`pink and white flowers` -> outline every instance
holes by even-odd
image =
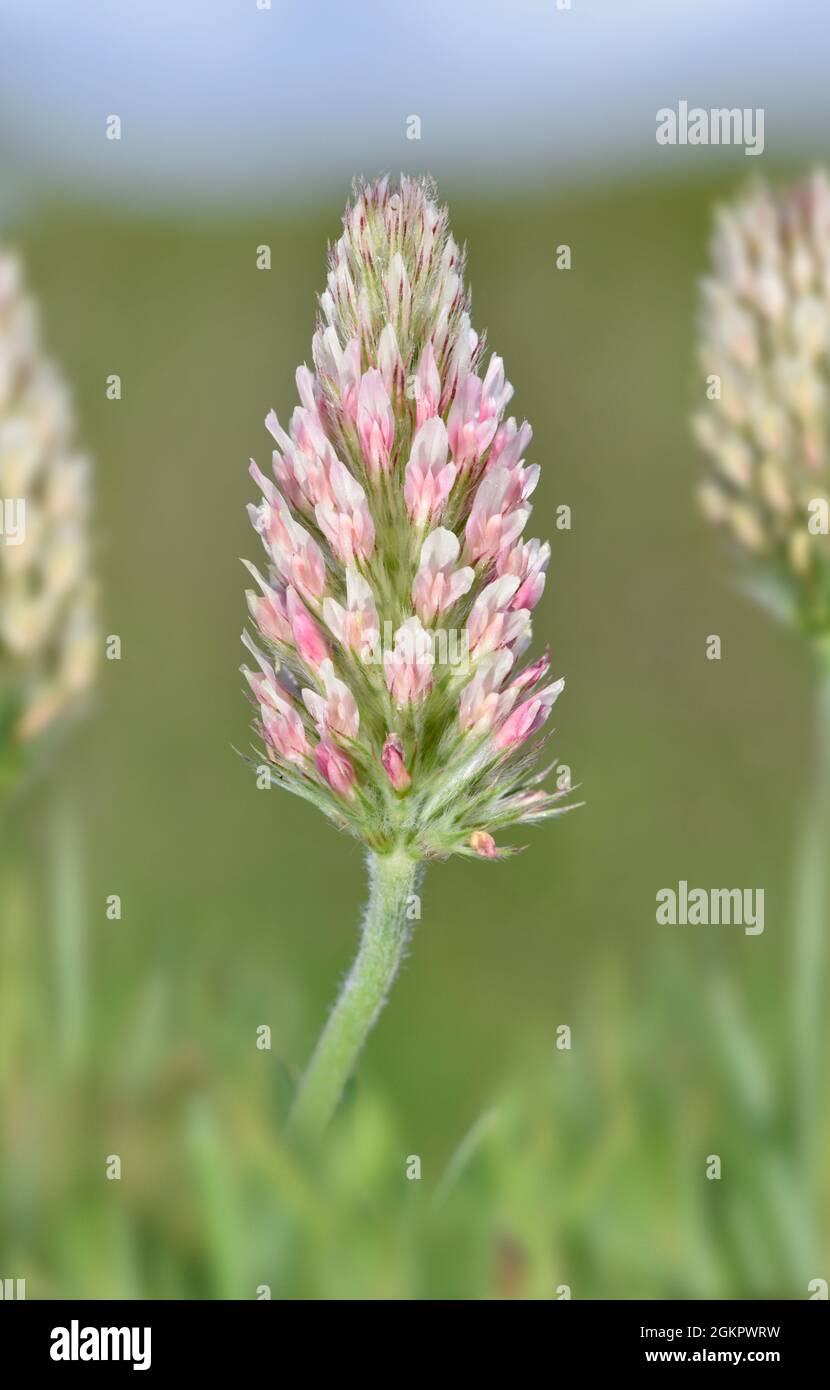
[[[431,623],[437,617],[453,607],[470,590],[475,578],[475,570],[470,566],[456,568],[460,552],[460,542],[454,533],[442,527],[436,527],[421,546],[419,566],[412,587],[412,601],[418,616],[424,623]]]
[[[446,425],[440,417],[434,416],[425,421],[415,433],[404,477],[404,495],[411,522],[419,529],[423,529],[428,521],[438,519],[442,514],[458,471],[455,464],[447,461],[449,445]]]
[[[396,190],[386,180],[357,186],[332,253],[311,355],[314,366],[297,371],[299,399],[286,432],[272,410],[265,423],[273,437],[272,479],[251,465],[263,498],[249,513],[265,550],[267,574],[248,566],[256,585],[247,598],[258,641],[246,640],[259,668],[247,675],[273,781],[309,799],[376,851],[401,850],[416,859],[458,853],[491,859],[503,855],[493,835],[512,824],[556,814],[559,796],[535,789],[533,740],[563,687],[561,680],[546,684],[547,656],[520,671],[518,662],[531,640],[531,614],[542,596],[551,547],[524,534],[540,469],[525,462],[532,430],[504,412],[514,393],[497,354],[482,368],[482,344],[471,326],[463,256],[427,181],[404,177]]]

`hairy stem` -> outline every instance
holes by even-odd
[[[331,1118],[369,1032],[380,1013],[404,955],[411,932],[413,913],[410,900],[420,880],[420,865],[401,850],[385,855],[370,853],[368,857],[370,891],[358,953],[331,1014],[321,1034],[301,1084],[288,1123],[289,1134],[314,1140],[322,1133]]]

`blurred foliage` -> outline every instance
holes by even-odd
[[[68,1067],[45,1043],[62,1033],[75,971],[58,939],[38,943],[25,881],[11,868],[5,878],[2,965],[3,990],[0,1034],[4,1135],[0,1244],[4,1269],[26,1272],[28,1297],[253,1299],[265,1284],[275,1299],[536,1299],[575,1298],[803,1298],[826,1258],[826,1209],[811,1211],[799,1179],[789,1118],[780,1098],[790,1096],[784,1031],[770,1013],[762,1029],[750,1027],[725,980],[711,980],[702,994],[664,951],[633,992],[609,966],[595,990],[591,1011],[576,1018],[570,1049],[552,1048],[494,1098],[445,1163],[408,1151],[399,1109],[373,1085],[353,1084],[322,1150],[311,1160],[287,1150],[279,1132],[292,1084],[281,1062],[265,1049],[244,1084],[174,1040],[155,981],[140,986],[117,1047],[108,1059],[95,1056],[87,1041]],[[715,1151],[723,1158],[722,1182],[705,1178],[706,1160]],[[123,1161],[121,1181],[105,1181],[105,1162],[116,1151]],[[408,1177],[415,1156],[421,1163],[419,1180]]]
[[[352,952],[363,888],[360,856],[305,809],[255,787],[231,745],[245,746],[247,709],[237,673],[245,578],[236,556],[249,554],[247,454],[267,460],[266,409],[291,412],[294,366],[308,354],[327,238],[337,234],[337,212],[169,225],[80,209],[48,208],[18,236],[45,308],[46,341],[78,388],[82,438],[95,458],[105,630],[122,635],[123,661],[104,664],[99,709],[62,767],[42,776],[5,826],[0,940],[0,1276],[26,1277],[28,1296],[252,1298],[264,1283],[276,1298],[555,1298],[562,1284],[576,1297],[804,1296],[808,1279],[827,1274],[827,1215],[803,1189],[792,1114],[789,863],[810,757],[808,662],[795,640],[740,599],[690,499],[699,470],[686,425],[700,390],[692,354],[697,277],[703,270],[712,202],[725,183],[548,193],[495,206],[466,204],[446,185],[456,234],[469,242],[474,321],[504,358],[543,469],[531,533],[554,538],[549,587],[536,618],[537,644],[552,636],[555,673],[567,676],[555,743],[588,805],[532,837],[527,853],[508,865],[440,864],[428,872],[413,952],[317,1166],[291,1155],[279,1139],[286,1100]],[[752,939],[733,928],[657,928],[654,893],[678,881],[766,888],[766,932]],[[572,531],[553,532],[558,503],[572,507]],[[106,401],[108,373],[123,375],[123,401]],[[555,247],[573,246],[573,270],[555,271]],[[705,660],[708,633],[722,635],[724,660]],[[707,1154],[722,1155],[723,1180],[705,1180]],[[74,795],[72,811],[53,814],[59,783]],[[255,248],[270,243],[273,271],[255,270]],[[122,1181],[105,1180],[106,1155],[122,1156]],[[123,920],[106,920],[109,893],[123,896]],[[273,1052],[256,1050],[259,1025],[272,1027]],[[574,1030],[570,1052],[554,1047],[561,1022]],[[406,1179],[407,1156],[421,1157],[422,1180]]]

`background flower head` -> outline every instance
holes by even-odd
[[[0,725],[5,769],[18,764],[24,751],[81,701],[93,678],[97,640],[94,587],[90,569],[89,513],[89,462],[73,446],[73,421],[67,390],[42,352],[34,304],[24,289],[18,260],[0,248],[0,570]]]
[[[760,183],[718,214],[712,246],[712,272],[703,284],[700,361],[706,377],[708,402],[695,417],[696,436],[713,461],[710,475],[699,492],[707,517],[727,531],[787,611],[812,632],[830,633],[830,453],[827,448],[830,418],[830,180],[821,172],[776,192]]]

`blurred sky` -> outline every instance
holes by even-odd
[[[415,168],[488,187],[507,178],[538,184],[566,172],[569,178],[629,174],[633,167],[677,170],[678,163],[699,167],[700,158],[736,159],[735,151],[658,148],[654,137],[656,109],[682,99],[704,106],[764,106],[766,160],[825,153],[830,100],[830,3],[826,0],[574,0],[564,12],[552,0],[274,0],[269,11],[250,0],[0,0],[0,198],[13,201],[46,189],[146,206],[294,203],[338,189],[355,173]],[[124,121],[121,144],[104,139],[105,119],[114,112]],[[422,120],[422,141],[406,140],[405,118],[416,113]],[[762,162],[738,154],[749,173]]]

